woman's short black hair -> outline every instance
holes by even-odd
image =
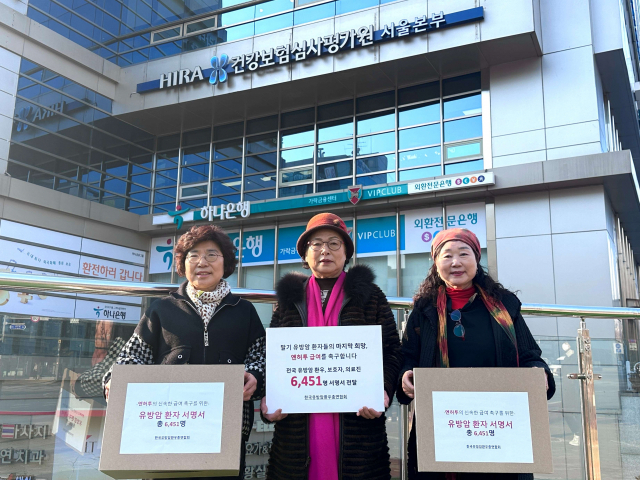
[[[187,253],[201,242],[212,241],[217,244],[223,256],[224,266],[223,278],[228,278],[235,271],[237,260],[235,256],[237,250],[229,236],[219,227],[214,225],[204,225],[202,226],[194,226],[179,238],[174,250],[177,273],[180,277],[185,277],[185,262]]]

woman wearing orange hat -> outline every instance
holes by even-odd
[[[354,251],[353,243],[341,218],[334,214],[324,213],[312,217],[297,243],[297,249],[305,267],[311,270],[310,278],[294,272],[284,276],[276,287],[278,302],[270,327],[303,327],[381,325],[382,331],[385,409],[393,397],[402,360],[400,352],[401,348],[394,318],[384,294],[374,282],[374,275],[370,268],[360,265],[344,271]],[[280,409],[269,415],[264,397],[261,406],[263,419],[276,423],[268,470],[268,479],[308,480],[390,479],[390,465],[384,413],[364,406],[356,413],[282,414]]]
[[[408,321],[403,339],[404,364],[401,371],[397,398],[402,403],[409,404],[414,396],[413,369],[419,367],[538,367],[546,369],[547,397],[551,398],[555,391],[555,383],[552,374],[520,313],[521,304],[516,296],[490,277],[480,264],[481,251],[478,239],[470,230],[458,229],[443,230],[432,241],[431,252],[434,263],[414,298],[414,307]],[[414,421],[409,441],[409,478],[413,480],[450,479],[465,480],[491,478],[522,480],[533,479],[533,474],[456,474],[417,472],[415,425]]]

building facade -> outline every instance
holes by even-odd
[[[2,0],[0,7],[0,174],[0,267],[1,271],[171,283],[181,282],[174,270],[172,249],[178,237],[193,225],[215,223],[226,229],[239,250],[238,268],[229,281],[236,287],[271,290],[286,272],[303,270],[294,244],[311,215],[327,210],[344,217],[356,245],[354,263],[370,265],[386,295],[412,297],[431,264],[431,238],[441,229],[461,226],[473,230],[481,240],[483,266],[527,303],[597,306],[640,306],[636,253],[640,247],[640,192],[635,161],[640,158],[638,4],[636,0],[220,0],[167,2],[140,0]],[[97,471],[105,405],[93,380],[134,328],[147,299],[111,296],[39,296],[3,291],[0,298],[3,326],[0,342],[0,479],[15,474],[38,479],[107,478]],[[596,372],[604,376],[596,385],[602,478],[636,479],[640,465],[638,324],[633,321],[589,320]],[[535,478],[562,479],[584,478],[578,382],[565,378],[576,370],[576,319],[530,316],[528,324],[556,376],[558,391],[549,404],[555,472]],[[245,478],[263,478],[271,434],[268,424],[255,422]],[[395,402],[387,413],[393,478],[402,477],[402,435],[400,408]],[[78,410],[95,412],[87,419],[71,423],[63,413]],[[256,305],[264,325],[268,325],[272,306]]]

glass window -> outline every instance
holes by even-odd
[[[197,166],[187,167],[183,167],[181,171],[181,183],[184,184],[206,182],[210,179],[208,178],[209,170],[209,164],[202,164]]]
[[[212,195],[223,195],[228,194],[239,193],[241,189],[241,182],[240,177],[236,179],[230,179],[223,181],[216,181],[212,182],[211,187],[212,185],[211,191]]]
[[[154,203],[160,203],[172,201],[175,202],[176,194],[176,187],[166,189],[158,190],[154,191]]]
[[[440,147],[430,147],[421,149],[406,151],[399,153],[399,168],[405,168],[436,164],[441,165],[441,158]]]
[[[114,193],[117,193],[122,195],[126,194],[127,184],[125,181],[108,177],[106,177],[103,187],[104,189]]]
[[[249,191],[251,192],[244,191],[244,201],[255,201],[271,199],[275,198],[275,189],[266,189],[268,190]]]
[[[317,165],[317,180],[320,180],[336,178],[353,175],[352,161],[347,161],[327,164]]]
[[[395,154],[389,154],[387,155],[379,155],[370,157],[360,158],[356,160],[356,174],[362,174],[395,169]]]
[[[281,128],[286,128],[295,127],[306,124],[314,122],[315,114],[315,108],[306,108],[308,109],[299,110],[291,112],[283,113],[281,115]]]
[[[216,27],[216,16],[201,20],[186,25],[186,32],[187,34],[203,30],[211,29]]]
[[[221,142],[214,145],[214,161],[224,159],[242,157],[242,139],[235,140],[226,142]]]
[[[185,187],[181,188],[181,198],[203,195],[207,195],[207,184],[203,185]]]
[[[429,167],[408,170],[403,170],[399,172],[399,181],[405,181],[418,180],[418,179],[434,177],[442,175],[442,169],[440,165]]]
[[[399,131],[399,149],[403,150],[409,148],[413,148],[421,146],[439,144],[440,142],[440,123],[434,124],[406,129]]]
[[[148,203],[150,202],[150,191],[148,190],[138,192],[134,193],[129,193],[131,194],[129,196],[133,199],[143,202]]]
[[[244,24],[217,30],[218,38],[217,43],[229,42],[253,36],[255,31],[254,26],[254,22]]]
[[[481,89],[481,77],[480,72],[471,74],[447,79],[442,81],[443,89],[443,96],[453,95]]]
[[[366,176],[358,176],[356,183],[365,186],[378,185],[382,184],[395,182],[396,176],[395,172],[391,173],[386,173],[370,175]]]
[[[279,15],[261,20],[255,22],[255,35],[258,35],[289,27],[293,26],[293,12],[290,12]]]
[[[446,119],[482,114],[481,96],[479,93],[450,99],[444,101],[444,118]]]
[[[352,178],[347,178],[345,179],[328,181],[317,183],[317,191],[322,192],[347,189],[348,187],[352,186]]]
[[[276,150],[277,146],[277,133],[271,133],[247,138],[247,154],[265,152],[272,151]]]
[[[264,132],[273,131],[278,129],[278,116],[274,114],[273,116],[265,117],[251,120],[247,121],[247,125],[246,130],[247,135],[256,134]]]
[[[408,107],[403,108],[399,110],[398,118],[399,128],[415,125],[435,122],[440,120],[440,102],[435,103]]]
[[[314,126],[303,127],[281,132],[280,143],[280,148],[287,148],[314,143]]]
[[[342,120],[320,124],[318,126],[318,142],[322,142],[332,140],[343,138],[352,137],[353,135],[353,121],[349,119],[347,120]]]
[[[366,155],[378,153],[383,153],[393,151],[395,150],[395,131],[386,133],[357,138],[357,155]]]
[[[353,140],[349,139],[336,142],[326,143],[318,145],[318,163],[346,158],[351,158],[353,155]]]
[[[415,103],[439,98],[440,94],[440,88],[439,81],[398,89],[398,104],[403,105]]]
[[[401,295],[407,297],[412,297],[417,291],[419,286],[426,277],[427,273],[433,264],[430,253],[426,252],[423,253],[409,254],[401,256]]]
[[[239,176],[242,171],[242,164],[239,158],[238,160],[230,160],[220,161],[213,164],[213,179],[217,179],[235,176]]]
[[[157,141],[157,147],[159,151],[171,149],[178,149],[180,142],[180,134],[174,134],[169,136],[159,137]]]
[[[219,196],[215,196],[210,198],[210,205],[215,206],[228,203],[238,203],[240,200],[240,193],[236,194],[224,195]]]
[[[397,296],[397,280],[396,267],[397,263],[395,254],[393,255],[373,256],[369,256],[362,258],[358,256],[358,263],[367,264],[374,271],[376,279],[376,283],[383,291],[388,296]]]
[[[445,175],[454,174],[466,173],[467,172],[484,170],[484,162],[482,159],[465,162],[450,164],[445,164]]]
[[[458,145],[447,146],[445,149],[446,153],[446,160],[452,160],[456,159],[459,160],[468,157],[478,156],[482,154],[481,142],[477,142],[467,143],[466,144]]]
[[[159,153],[157,156],[156,165],[156,169],[172,168],[178,165],[178,150],[171,152]]]
[[[160,172],[156,173],[155,182],[155,187],[160,188],[168,186],[174,186],[178,183],[176,182],[177,178],[177,168],[172,170],[167,170],[162,172],[162,173],[171,175],[168,177],[159,173]]]
[[[308,167],[308,168],[280,171],[280,183],[283,184],[298,182],[311,181],[313,178],[313,171],[312,167]]]
[[[182,34],[182,24],[181,26],[160,31],[153,32],[152,42],[158,42],[167,39],[178,37]]]
[[[279,191],[279,196],[284,197],[304,195],[313,193],[313,184],[304,184],[302,185],[297,185],[288,187],[280,188]]]
[[[395,107],[395,91],[389,91],[364,97],[356,98],[356,113],[363,113]]]
[[[450,142],[474,138],[482,136],[482,117],[478,116],[451,121],[444,123],[444,142]]]
[[[254,190],[258,189],[271,188],[276,186],[276,177],[275,173],[271,174],[262,174],[249,176],[245,177],[245,190]]]
[[[308,146],[289,150],[281,151],[280,156],[280,167],[283,168],[293,167],[313,163],[313,154],[314,146]]]
[[[268,171],[276,169],[276,160],[277,156],[275,152],[258,155],[246,157],[246,169],[245,173],[249,174],[251,173]]]
[[[391,130],[395,128],[395,114],[394,110],[389,112],[380,114],[375,114],[363,116],[357,118],[357,133],[358,135],[378,132],[387,130]]]
[[[320,106],[318,106],[318,114],[317,112],[319,122],[343,117],[352,116],[354,112],[353,109],[353,99],[343,101],[334,103]]]
[[[298,25],[326,18],[334,17],[335,13],[335,3],[333,2],[323,3],[323,4],[295,11],[294,14],[294,25]],[[298,5],[302,5],[306,3],[312,3],[310,2],[302,2],[298,0]]]
[[[256,6],[256,18],[274,14],[283,11],[292,10],[294,6],[292,0],[271,0],[260,4]]]
[[[183,150],[183,156],[182,165],[194,165],[204,163],[209,163],[210,154],[210,150],[208,145],[200,147],[194,147],[188,148]]]
[[[181,205],[187,207],[195,209],[199,209],[206,205],[207,205],[207,199],[206,197],[204,198],[196,198],[192,199],[184,200],[181,201]]]
[[[208,143],[210,143],[211,137],[211,129],[209,126],[208,128],[192,131],[184,132],[182,140],[182,146],[186,147],[194,145],[198,145]]]
[[[252,20],[255,18],[255,6],[251,6],[231,11],[220,15],[220,25],[223,26],[231,25],[242,22]]]

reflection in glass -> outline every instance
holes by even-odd
[[[484,163],[483,159],[471,161],[445,165],[445,175],[453,174],[457,174],[469,172],[474,171],[484,170]]]
[[[318,145],[318,163],[333,160],[338,160],[344,158],[351,158],[353,155],[353,139],[349,139]]]
[[[366,155],[378,153],[383,153],[395,150],[395,131],[386,133],[357,138],[357,155]]]
[[[247,154],[266,152],[276,150],[277,146],[277,133],[270,133],[266,134],[247,138]]]
[[[306,169],[290,170],[280,172],[281,180],[281,184],[311,180],[312,180],[313,176],[313,172],[312,168],[304,168]]]
[[[264,174],[249,176],[245,177],[245,190],[253,190],[274,187],[276,186],[276,177],[275,173],[271,174]]]
[[[267,153],[260,155],[250,156],[246,157],[246,172],[244,173],[249,173],[265,171],[274,170],[276,169],[276,151],[271,153]]]
[[[333,1],[304,9],[294,11],[294,25],[298,25],[323,19],[333,17],[335,14],[335,5]],[[298,5],[302,5],[313,2],[310,1],[298,0]]]
[[[462,145],[450,146],[446,147],[447,160],[459,158],[480,155],[481,153],[481,146],[480,142],[475,142]]]
[[[466,96],[453,98],[444,101],[444,118],[446,119],[482,114],[481,96],[479,93]]]
[[[347,178],[345,179],[328,181],[317,183],[317,192],[323,192],[337,190],[343,190],[347,188],[352,185],[352,178]]]
[[[392,111],[387,113],[362,116],[357,118],[357,134],[359,135],[378,132],[387,130],[391,130],[395,128],[395,112]]]
[[[358,176],[356,183],[365,186],[378,185],[382,184],[395,182],[396,174],[389,172],[391,173],[386,173],[370,175],[366,176]]]
[[[214,145],[214,160],[218,160],[223,159],[241,157],[242,155],[242,139],[232,141],[224,142],[220,142]]]
[[[415,125],[434,122],[440,120],[440,102],[431,104],[408,107],[399,110],[399,119],[398,123],[400,128]]]
[[[312,126],[289,130],[286,130],[281,133],[280,144],[280,148],[288,148],[302,145],[311,144],[314,142],[314,127]]]
[[[440,165],[429,167],[408,170],[404,170],[399,172],[399,181],[404,181],[415,180],[425,178],[434,177],[442,175],[442,170]]]
[[[311,146],[288,150],[281,151],[280,156],[280,167],[283,168],[305,165],[313,163],[313,151],[315,147]]]
[[[482,136],[482,117],[480,116],[446,122],[444,124],[444,142],[450,142],[474,138]]]
[[[209,161],[210,153],[209,146],[208,145],[201,147],[193,147],[188,149],[184,149],[183,154],[183,158],[182,165],[192,165],[202,163],[208,163]]]
[[[306,184],[304,185],[298,185],[289,187],[281,188],[279,190],[279,196],[282,197],[295,196],[309,194],[313,193],[313,184]]]
[[[213,178],[218,179],[240,175],[242,171],[242,165],[240,159],[236,160],[232,160],[220,161],[213,164]]]
[[[320,124],[318,126],[318,142],[321,142],[343,138],[352,137],[353,135],[353,121],[350,119],[336,121]]]
[[[415,148],[415,147],[438,144],[440,143],[440,123],[401,130],[399,132],[399,149]]]
[[[443,89],[442,96],[448,96],[481,89],[481,77],[480,72],[470,74],[442,80]]]
[[[317,168],[317,180],[331,179],[341,177],[348,176],[352,175],[353,171],[352,166],[352,161],[348,161],[333,163],[318,165]]]
[[[181,26],[169,29],[158,32],[153,32],[153,41],[155,42],[171,38],[181,36]]]
[[[183,167],[181,173],[181,184],[199,183],[208,181],[209,164],[201,164],[196,166],[188,167]]]
[[[183,198],[192,196],[205,195],[207,194],[207,185],[201,185],[197,186],[182,188],[181,191],[181,197]]]
[[[236,192],[240,192],[241,188],[241,181],[239,177],[235,179],[231,179],[219,181],[212,182],[211,187],[212,185],[211,191],[212,195],[231,194]]]
[[[265,33],[271,32],[280,29],[290,27],[293,25],[293,13],[291,12],[260,20],[255,22],[255,35],[259,35]]]
[[[429,148],[426,148],[414,150],[406,151],[399,153],[399,168],[405,168],[425,165],[436,164],[440,165],[441,162],[440,147],[433,147]]]
[[[247,192],[245,190],[244,197],[244,201],[255,201],[271,199],[275,198],[275,189],[270,189],[266,190],[263,190]]]
[[[356,159],[356,174],[362,174],[395,169],[395,154],[389,154],[387,155],[380,155],[369,157]]]
[[[186,34],[191,33],[216,27],[216,17],[212,17],[210,18],[201,20],[187,25],[186,28]]]

